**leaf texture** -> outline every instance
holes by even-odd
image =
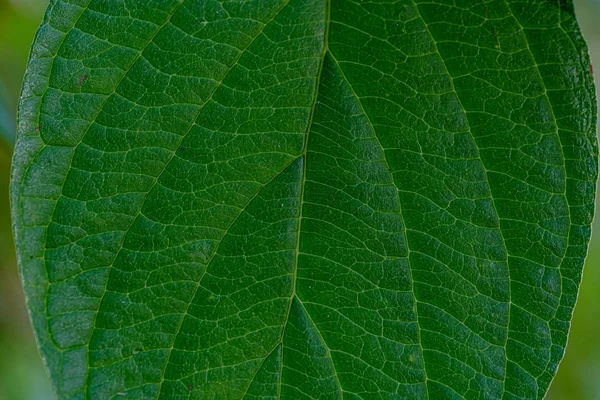
[[[590,235],[597,174],[596,103],[588,56],[570,1],[270,0],[53,0],[34,43],[22,94],[11,196],[18,255],[31,320],[58,399],[536,399],[544,396],[563,356]]]

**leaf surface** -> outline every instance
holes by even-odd
[[[115,1],[53,0],[35,40],[22,95],[11,193],[15,236],[28,307],[43,357],[59,399],[378,399],[543,398],[563,356],[590,235],[597,173],[596,104],[588,56],[570,2],[530,1],[444,2],[371,0]]]

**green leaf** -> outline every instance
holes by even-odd
[[[35,40],[21,99],[12,189],[14,228],[25,292],[43,358],[59,399],[427,399],[524,399],[543,398],[563,356],[590,235],[597,173],[596,104],[588,56],[570,1],[479,1],[449,2],[373,0],[134,0],[112,1],[53,0]]]

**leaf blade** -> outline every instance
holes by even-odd
[[[263,2],[170,2],[113,4],[53,2],[36,40],[20,108],[19,137],[13,172],[13,212],[21,269],[34,328],[60,398],[117,398],[124,393],[139,398],[168,398],[200,395],[234,398],[257,396],[301,398],[444,397],[536,398],[544,396],[563,354],[589,236],[597,172],[593,84],[586,67],[585,47],[569,4],[497,1],[466,8],[424,2],[276,1]],[[269,219],[287,211],[286,224]],[[270,264],[288,272],[280,280]],[[561,51],[548,53],[548,42]]]

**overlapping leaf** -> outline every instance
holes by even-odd
[[[28,305],[41,350],[59,399],[336,399],[543,398],[563,355],[590,233],[596,180],[595,97],[586,49],[569,2],[537,1],[435,2],[375,0],[144,0],[101,1],[61,0],[52,2],[36,39],[23,89],[12,191],[15,233]]]

